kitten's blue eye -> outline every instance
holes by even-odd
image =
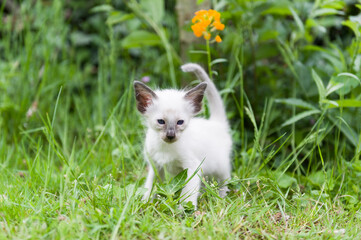
[[[184,120],[178,120],[177,123],[177,125],[182,125],[184,122]]]
[[[157,122],[162,125],[166,123],[165,122],[163,119],[158,119]]]

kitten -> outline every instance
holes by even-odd
[[[232,142],[225,110],[221,97],[214,84],[204,70],[198,64],[188,63],[180,68],[185,72],[193,72],[202,82],[192,89],[188,91],[169,89],[153,91],[141,82],[135,81],[134,85],[137,104],[137,108],[144,116],[146,120],[147,130],[144,149],[144,156],[147,161],[151,161],[155,164],[149,164],[149,169],[145,184],[146,192],[143,198],[146,201],[150,195],[155,175],[153,167],[155,167],[161,177],[164,177],[164,167],[174,176],[184,169],[188,169],[187,175],[189,179],[193,175],[200,165],[200,169],[182,189],[181,200],[190,201],[197,208],[197,200],[201,184],[201,178],[203,174],[207,176],[215,177],[221,184],[225,184],[231,173],[231,166],[230,157],[232,146]],[[209,101],[210,119],[198,118],[194,116],[201,111],[202,105],[202,100],[205,93]],[[220,190],[220,196],[223,197],[227,194],[228,188],[224,185]]]

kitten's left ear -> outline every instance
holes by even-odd
[[[144,114],[148,106],[152,104],[152,100],[158,98],[156,94],[148,87],[144,84],[138,81],[135,81],[134,83],[135,95],[137,103],[137,109],[143,114]]]
[[[185,97],[185,99],[191,102],[194,108],[193,111],[194,114],[198,113],[201,110],[202,106],[202,101],[207,85],[207,83],[203,83],[205,82],[201,83],[192,89],[188,91],[184,97]]]

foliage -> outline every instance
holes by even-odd
[[[153,87],[180,87],[180,79],[185,77],[178,69],[182,62],[179,56],[178,28],[175,13],[175,1],[154,0],[74,1],[0,1],[2,23],[0,45],[0,238],[142,238],[203,238],[209,236],[215,238],[307,238],[316,234],[320,238],[360,238],[360,169],[361,48],[360,4],[355,1],[322,0],[268,1],[246,1],[228,0],[212,1],[214,9],[221,13],[221,20],[226,26],[222,32],[222,42],[208,45],[214,61],[208,63],[206,45],[195,41],[190,52],[190,60],[213,68],[213,78],[225,101],[234,139],[233,172],[230,184],[231,192],[224,200],[218,197],[218,183],[204,180],[204,191],[200,200],[199,211],[194,211],[191,206],[185,204],[185,211],[178,209],[179,191],[186,181],[184,172],[154,186],[155,200],[149,203],[141,202],[146,167],[142,158],[142,140],[144,128],[135,110],[132,83],[134,79],[148,79]],[[187,29],[191,32],[191,18]]]

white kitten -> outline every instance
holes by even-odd
[[[216,178],[219,182],[223,184],[230,178],[231,170],[230,153],[231,155],[232,141],[229,131],[229,127],[222,99],[215,86],[206,73],[199,65],[190,63],[181,67],[184,72],[193,72],[203,82],[192,89],[188,91],[169,89],[153,91],[141,82],[136,81],[134,85],[136,96],[138,110],[145,116],[148,129],[146,135],[144,151],[145,160],[154,162],[154,164],[150,164],[147,178],[145,184],[146,192],[143,199],[147,200],[150,195],[155,174],[152,165],[156,167],[159,174],[162,178],[164,174],[164,167],[170,173],[175,175],[184,169],[188,169],[188,178],[192,176],[200,165],[200,169],[197,173],[186,185],[182,191],[181,195],[182,200],[191,201],[196,208],[201,182],[200,178],[202,174]],[[202,104],[202,100],[205,92],[208,99],[210,112],[210,118],[208,119],[193,117],[201,110]],[[229,189],[225,186],[220,189],[220,196],[224,197]]]

